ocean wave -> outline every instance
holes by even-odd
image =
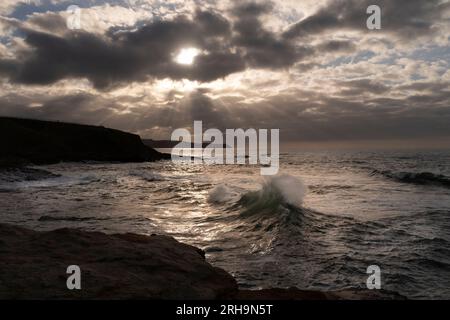
[[[266,178],[263,182],[261,188],[256,191],[251,191],[244,194],[240,198],[231,209],[239,211],[238,217],[243,223],[242,228],[252,232],[264,232],[276,237],[281,236],[289,236],[289,234],[298,233],[299,228],[306,224],[310,224],[311,211],[302,207],[303,201],[308,189],[299,178],[285,174]]]
[[[32,168],[26,167],[19,168],[7,168],[0,170],[0,183],[10,183],[26,181],[36,181],[48,179],[61,177],[61,175],[57,174],[41,169]]]
[[[437,174],[429,172],[395,172],[388,170],[381,171],[379,170],[373,170],[370,175],[372,176],[379,175],[383,176],[387,178],[392,179],[399,182],[423,185],[435,185],[450,188],[450,177],[441,174]]]
[[[450,270],[450,263],[446,261],[440,260],[434,258],[430,258],[422,257],[423,258],[418,258],[410,259],[406,260],[406,264],[407,263],[415,265],[419,265],[425,268],[429,268],[441,270]]]
[[[68,217],[60,216],[42,216],[37,220],[40,221],[45,221],[43,222],[50,221],[67,221],[78,222],[96,220],[107,220],[106,218],[94,217],[84,217],[66,216]]]
[[[157,181],[161,181],[165,180],[163,176],[160,174],[155,172],[149,171],[137,170],[133,170],[129,172],[129,174],[130,176],[137,177],[143,180],[150,182]]]
[[[219,184],[210,191],[209,192],[207,200],[209,203],[216,204],[221,204],[233,201],[238,195],[237,193],[232,190],[229,186],[223,184]]]
[[[355,188],[355,186],[351,185],[344,185],[340,184],[342,185],[312,185],[308,186],[310,193],[321,195],[335,192],[341,190],[350,190]]]
[[[242,196],[239,202],[246,207],[252,207],[260,209],[269,208],[274,208],[280,205],[286,206],[287,205],[300,208],[302,206],[303,200],[309,190],[304,184],[301,179],[286,174],[276,176],[266,177],[263,182],[262,187],[260,190],[249,192]]]
[[[47,171],[42,169],[28,168],[15,168],[13,169],[8,169],[0,171],[0,189],[4,192],[13,192],[19,189],[34,188],[46,188],[76,185],[86,185],[91,183],[101,181],[96,175],[88,175],[84,174],[76,176],[65,176]]]

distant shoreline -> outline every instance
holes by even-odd
[[[152,148],[159,149],[171,149],[177,146],[182,148],[186,148],[201,149],[194,143],[189,143],[177,141],[167,140],[158,140],[146,139],[142,139],[143,143],[148,146]],[[225,148],[223,149],[229,148],[229,146],[225,144],[222,145],[218,144],[214,144],[214,142],[211,146],[211,142],[203,142],[201,148],[205,148],[209,146],[211,147],[218,148]],[[178,145],[181,144],[181,146]]]

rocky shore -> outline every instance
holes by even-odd
[[[326,299],[401,299],[401,296],[389,292],[364,290],[333,292],[303,291],[294,288],[288,289],[270,289],[257,291],[239,290],[236,280],[224,270],[214,267],[207,262],[203,250],[181,243],[170,237],[159,235],[148,236],[132,234],[121,234],[109,235],[98,232],[89,232],[73,229],[62,229],[46,232],[39,232],[6,224],[0,224],[0,299],[190,299],[238,299],[242,300],[277,299],[321,300]],[[66,272],[69,265],[78,265],[81,270],[81,290],[67,290],[66,280],[70,276]]]

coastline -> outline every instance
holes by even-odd
[[[37,165],[53,164],[61,162],[76,162],[95,161],[124,163],[129,162],[149,162],[170,159],[170,155],[163,154],[144,144],[138,135],[118,130],[97,126],[50,121],[5,117],[0,117],[0,149],[2,153],[0,157],[0,168],[21,167],[32,164]]]
[[[129,233],[108,235],[100,232],[91,232],[67,228],[43,232],[34,231],[20,227],[7,224],[0,224],[0,299],[47,299],[51,300],[106,299],[120,300],[125,299],[210,300],[379,300],[406,299],[399,294],[385,291],[358,290],[354,289],[331,292],[300,290],[296,288],[283,289],[279,288],[259,290],[240,290],[236,281],[229,273],[208,263],[203,250],[180,242],[169,236],[157,235],[146,236]],[[78,265],[81,270],[81,290],[67,290],[66,281],[69,276],[66,272],[68,265]]]

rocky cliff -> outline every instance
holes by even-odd
[[[36,164],[47,164],[65,161],[83,161],[87,160],[98,161],[139,162],[160,160],[168,157],[143,144],[139,136],[121,131],[98,126],[92,126],[58,122],[0,117],[0,165],[14,165],[31,163]]]

